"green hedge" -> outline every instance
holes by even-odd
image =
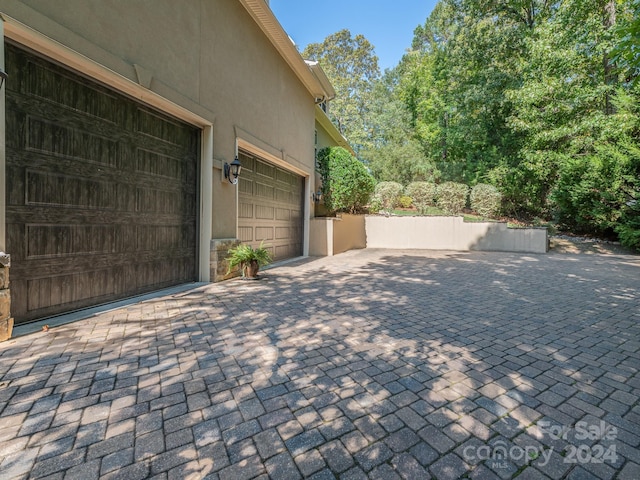
[[[498,214],[501,208],[502,196],[498,189],[492,185],[486,184],[478,184],[471,189],[470,200],[471,209],[483,217],[493,217]]]
[[[446,214],[453,215],[461,213],[466,206],[469,192],[469,187],[463,184],[452,182],[445,182],[437,187],[436,196],[437,206],[443,210]]]
[[[404,189],[402,185],[396,182],[388,182],[384,181],[377,184],[374,191],[374,198],[379,201],[383,210],[390,211],[399,204],[399,200],[402,194]]]
[[[342,147],[328,147],[319,151],[317,159],[322,181],[323,202],[326,208],[331,212],[345,211],[353,213],[361,211],[368,203],[375,186],[375,181],[365,168],[363,164]]]
[[[406,195],[412,198],[413,205],[417,208],[420,213],[425,213],[428,207],[435,206],[435,200],[437,187],[436,187],[435,183],[427,182],[413,182],[408,185],[405,191]]]

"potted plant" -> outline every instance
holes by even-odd
[[[252,279],[256,279],[260,267],[269,264],[272,260],[268,250],[263,245],[262,241],[259,247],[254,248],[246,244],[241,244],[236,247],[229,250],[227,259],[229,263],[229,268],[227,273],[230,273],[233,268],[240,266],[243,278]]]

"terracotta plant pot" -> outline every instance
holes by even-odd
[[[259,267],[258,261],[254,260],[252,260],[246,264],[245,265],[245,278],[253,279],[257,278]]]

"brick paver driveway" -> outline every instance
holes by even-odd
[[[342,479],[503,478],[640,479],[640,375],[640,257],[586,255],[414,252],[364,250],[269,270],[260,282],[236,281],[212,285],[110,311],[82,321],[22,337],[0,345],[0,478],[245,479],[338,478]]]

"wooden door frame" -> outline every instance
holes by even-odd
[[[4,46],[6,39],[39,53],[42,57],[59,64],[159,111],[200,129],[200,159],[198,167],[199,182],[197,186],[199,202],[199,213],[197,219],[198,244],[196,253],[198,281],[210,282],[210,248],[213,206],[213,127],[215,116],[187,99],[177,92],[169,90],[173,101],[100,64],[8,16],[1,14],[0,19],[0,67],[4,68]],[[0,93],[0,178],[6,179],[6,152],[5,87]],[[0,251],[6,251],[6,202],[2,201],[0,205]],[[0,184],[0,198],[6,198],[6,186],[4,180]],[[206,117],[182,105],[197,107]],[[114,58],[115,63],[123,60]]]

